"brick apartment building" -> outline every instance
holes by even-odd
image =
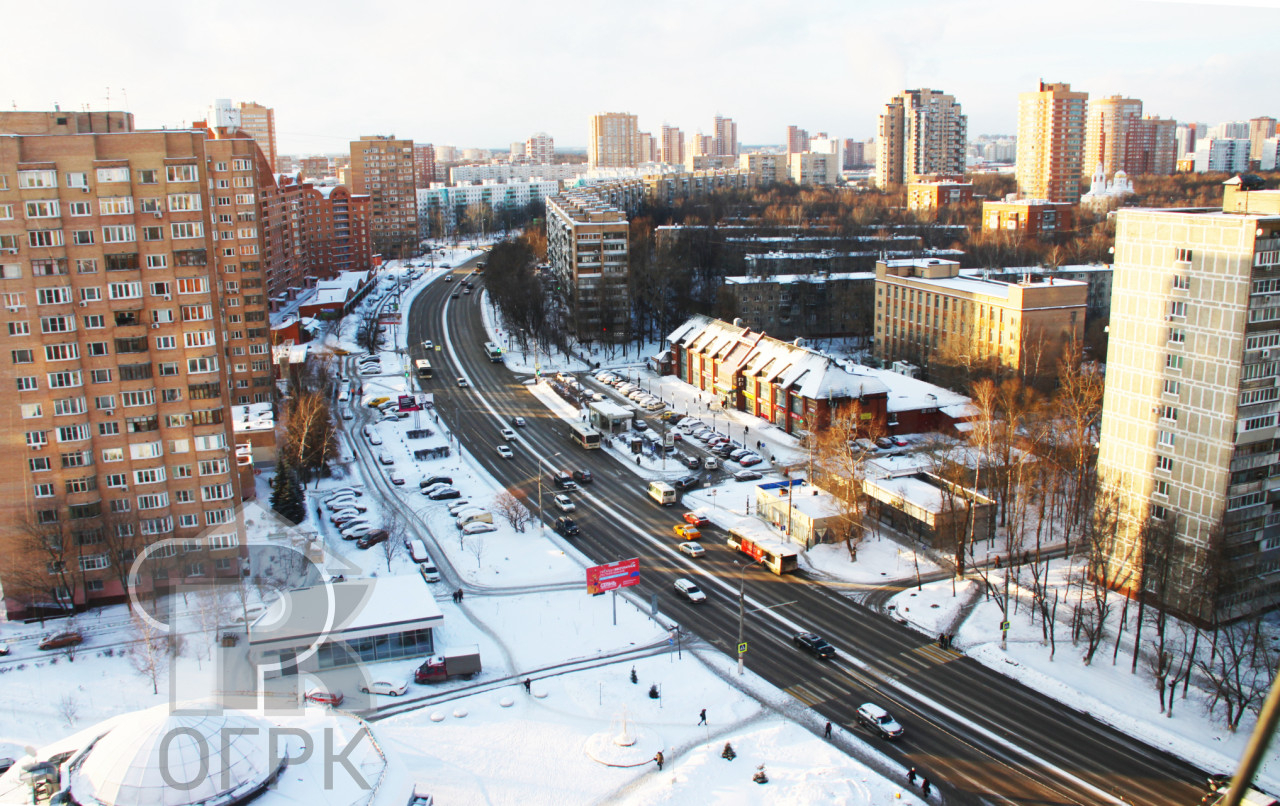
[[[388,136],[364,136],[350,144],[350,187],[354,193],[368,195],[370,199],[371,237],[373,251],[387,259],[402,259],[411,257],[417,252],[418,232],[414,142]]]

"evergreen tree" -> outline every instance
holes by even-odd
[[[294,524],[301,523],[305,518],[305,502],[303,489],[291,465],[283,460],[277,467],[277,471],[272,483],[272,490],[270,501],[273,510]]]

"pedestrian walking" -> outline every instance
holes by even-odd
[[[458,599],[460,603],[463,600],[465,595],[464,590],[460,588],[459,590],[458,588]]]
[[[940,633],[938,639],[938,645],[944,649],[946,645],[946,637],[945,633]]]
[[[832,724],[829,720],[825,725],[824,732],[824,738],[829,740],[832,735]]]
[[[910,785],[914,786],[917,775],[914,767],[909,769],[907,777]]]
[[[456,604],[458,603],[458,599],[457,590],[456,590],[451,593],[452,600]]]
[[[527,694],[531,694],[531,678],[526,678],[523,682]]]
[[[661,771],[663,766],[664,760],[664,756],[662,752],[658,751],[655,755],[654,760],[656,763],[659,771]]]
[[[700,720],[698,725],[707,725],[706,716],[706,710],[705,708],[700,711]]]
[[[922,791],[923,795],[926,799],[929,797],[931,790],[931,784],[927,778],[922,778]]]

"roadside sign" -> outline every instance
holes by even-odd
[[[591,595],[598,595],[611,590],[637,585],[639,581],[639,558],[634,558],[607,564],[587,567],[586,572],[587,592]]]
[[[739,654],[746,654],[748,650],[748,642],[742,642],[737,645],[737,650]]]
[[[1008,631],[1010,628],[1010,621],[1002,621],[1000,627],[1001,631]]]

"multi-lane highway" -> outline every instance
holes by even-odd
[[[435,283],[413,301],[408,335],[412,358],[421,357],[424,338],[444,347],[431,355],[436,378],[422,383],[463,446],[503,484],[525,490],[530,501],[537,501],[538,455],[556,469],[590,469],[596,481],[574,496],[582,534],[572,542],[594,562],[641,557],[642,583],[636,591],[646,600],[656,595],[662,612],[709,645],[735,656],[739,621],[737,596],[740,582],[746,589],[748,668],[843,729],[837,737],[856,753],[862,741],[930,777],[948,803],[1082,804],[1118,803],[1169,806],[1198,803],[1205,777],[1193,767],[1026,688],[851,600],[837,587],[799,575],[775,576],[760,568],[741,564],[747,556],[727,549],[723,534],[712,528],[702,541],[708,554],[695,561],[677,553],[673,527],[684,510],[660,507],[644,493],[644,480],[601,451],[584,451],[570,440],[568,426],[547,411],[518,377],[482,353],[485,336],[480,313],[482,278],[476,278],[477,293],[451,298],[460,283]],[[892,744],[872,736],[855,723],[855,710],[865,701],[887,707],[907,729],[903,738]],[[790,636],[801,629],[819,632],[839,649],[838,659],[822,662],[794,648]],[[710,596],[706,605],[695,606],[672,590],[677,577],[693,578]],[[503,439],[498,431],[518,415],[529,422],[514,441]],[[512,444],[517,457],[505,461],[495,452],[498,444]],[[903,774],[891,764],[881,766],[888,774]],[[457,386],[459,376],[470,380],[468,389]],[[547,511],[548,535],[555,512]]]

